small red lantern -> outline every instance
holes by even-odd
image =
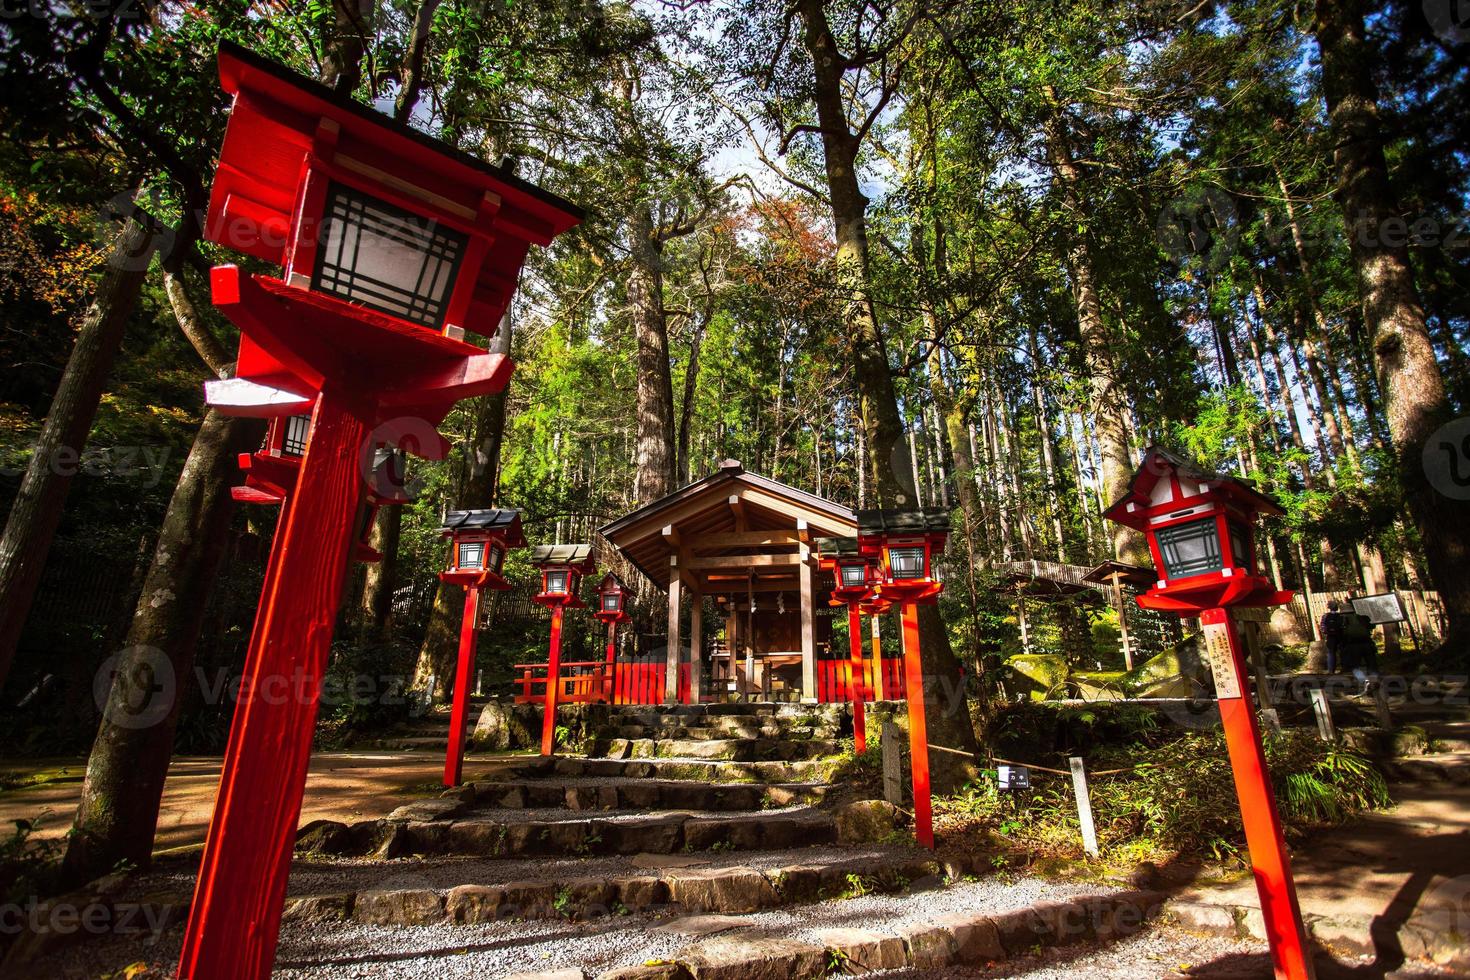
[[[521,526],[521,511],[514,509],[453,510],[447,513],[440,531],[450,541],[446,569],[438,575],[442,581],[479,588],[507,590],[512,586],[503,576],[503,563],[508,549],[525,547],[526,543]]]
[[[1254,489],[1247,481],[1210,472],[1164,449],[1150,447],[1125,496],[1104,512],[1106,518],[1145,533],[1157,569],[1163,570],[1158,582],[1137,600],[1145,608],[1183,613],[1196,613],[1225,606],[1273,606],[1289,602],[1292,594],[1280,591],[1258,571],[1254,529],[1259,516],[1282,516],[1283,510],[1274,500]]]
[[[629,621],[631,617],[627,610],[628,603],[632,593],[614,573],[608,572],[598,586],[596,618],[605,623],[608,629],[603,687],[605,699],[611,703],[616,687],[615,677],[616,661],[616,631],[619,624]]]
[[[863,552],[856,538],[821,538],[816,541],[819,566],[833,574],[834,581],[832,605],[847,605],[848,620],[850,676],[849,687],[853,708],[855,753],[866,753],[865,685],[861,628],[861,604],[872,597],[877,578],[873,557]],[[881,660],[874,667],[881,670]]]
[[[542,579],[541,591],[532,599],[537,603],[552,608],[584,608],[585,604],[578,595],[582,577],[595,571],[596,566],[591,557],[591,546],[586,544],[536,546],[532,553],[531,563],[541,571]]]
[[[1282,980],[1310,980],[1314,971],[1255,712],[1244,678],[1246,656],[1229,612],[1232,606],[1260,607],[1288,603],[1292,596],[1258,574],[1253,529],[1259,514],[1281,516],[1281,507],[1243,480],[1213,473],[1159,447],[1150,447],[1125,496],[1106,511],[1105,517],[1145,533],[1160,575],[1155,585],[1137,600],[1142,607],[1200,616],[1202,627],[1200,649],[1213,674],[1221,718],[1276,977]]]
[[[563,612],[567,608],[582,608],[586,606],[578,596],[581,578],[596,571],[596,566],[591,555],[591,546],[587,544],[555,544],[535,547],[530,562],[540,569],[542,578],[541,590],[532,601],[550,608],[552,615],[546,687],[543,714],[542,756],[551,756],[554,750],[555,719],[560,685],[560,661]]]
[[[501,573],[506,550],[526,545],[521,526],[521,511],[514,509],[480,509],[447,512],[440,531],[449,541],[448,567],[439,576],[442,581],[465,586],[465,598],[456,671],[450,732],[444,774],[444,786],[458,786],[462,777],[464,745],[468,721],[470,679],[474,665],[480,590],[484,588],[503,591],[512,588]]]
[[[622,582],[616,574],[608,572],[600,582],[598,588],[598,605],[595,617],[610,626],[627,621],[631,618],[627,610],[627,605],[632,593]]]
[[[858,510],[858,549],[878,561],[878,580],[873,590],[877,598],[900,605],[903,628],[904,671],[908,717],[916,837],[922,846],[933,849],[934,845],[926,715],[917,604],[935,604],[944,587],[937,568],[936,557],[943,552],[949,529],[949,517],[946,511]]]
[[[933,604],[944,589],[936,558],[943,552],[949,532],[949,515],[941,511],[866,510],[858,512],[859,546],[865,553],[878,558],[878,580],[875,586],[876,594],[898,604]]]

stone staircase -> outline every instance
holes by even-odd
[[[293,917],[323,914],[376,924],[547,917],[572,919],[652,909],[691,914],[750,912],[862,891],[902,889],[918,879],[942,880],[946,871],[929,854],[913,849],[903,812],[879,800],[860,800],[833,780],[851,721],[840,705],[723,704],[698,706],[597,706],[585,716],[582,756],[533,757],[498,774],[400,807],[385,817],[348,824],[322,820],[301,829],[290,907]],[[409,858],[425,887],[384,889],[374,885]]]

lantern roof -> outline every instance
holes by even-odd
[[[599,584],[598,591],[605,592],[615,589],[624,591],[628,591],[627,587],[616,573],[609,571],[604,576]]]
[[[554,567],[567,567],[584,574],[589,574],[596,569],[591,553],[593,547],[589,544],[552,544],[536,546],[532,551],[530,559],[531,564],[539,568]]]
[[[441,534],[449,535],[457,531],[480,531],[495,532],[504,538],[504,543],[509,547],[524,547],[526,543],[521,526],[522,511],[514,508],[454,510],[447,512],[440,530]]]
[[[889,535],[904,535],[946,533],[950,530],[950,515],[946,510],[920,508],[916,510],[888,509],[869,509],[856,511],[859,537],[867,537]]]
[[[220,83],[235,98],[212,189],[206,238],[277,265],[284,265],[306,155],[313,153],[319,131],[334,130],[332,163],[363,181],[418,200],[431,214],[466,222],[477,221],[486,200],[494,203],[489,250],[479,265],[471,317],[475,323],[496,325],[516,288],[517,273],[531,244],[543,246],[585,217],[575,204],[514,175],[509,163],[489,164],[234,43],[221,41],[218,56]]]
[[[1143,461],[1131,479],[1127,492],[1103,513],[1103,517],[1140,531],[1146,527],[1148,509],[1162,502],[1170,502],[1210,494],[1228,501],[1246,510],[1272,516],[1282,516],[1285,512],[1273,498],[1255,489],[1252,480],[1214,472],[1183,456],[1155,445],[1145,451]],[[1165,480],[1170,481],[1173,491],[1171,496],[1159,496],[1165,490],[1158,485]]]
[[[863,557],[857,537],[818,537],[814,541],[820,559],[837,559],[847,557]]]

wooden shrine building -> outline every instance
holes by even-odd
[[[602,527],[602,537],[668,596],[668,637],[662,700],[725,700],[732,696],[758,699],[845,700],[845,684],[820,682],[819,653],[831,645],[830,576],[818,570],[814,542],[819,537],[856,537],[857,523],[851,509],[745,470],[738,461],[725,460],[715,472]],[[723,639],[707,644],[705,632],[718,633],[702,620],[706,599],[723,619]],[[682,613],[688,602],[688,634],[683,634]]]

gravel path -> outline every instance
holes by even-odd
[[[357,924],[286,924],[282,930],[275,976],[295,980],[342,980],[365,977],[493,979],[517,972],[580,967],[592,974],[674,955],[697,940],[686,935],[656,931],[673,917],[631,915],[582,923],[538,921],[380,928]],[[814,942],[816,929],[836,927],[887,928],[950,912],[972,911],[1001,912],[1039,902],[1098,892],[1099,888],[1059,884],[1026,878],[1007,882],[998,878],[962,883],[916,895],[872,895],[741,916],[750,930]],[[174,925],[160,936],[129,940],[117,936],[87,942],[39,964],[45,976],[70,980],[113,972],[142,959],[170,973],[178,955],[183,927]]]
[[[1264,943],[1195,935],[1170,926],[1156,926],[1114,944],[1088,943],[1047,950],[1039,954],[1011,959],[993,969],[958,967],[933,970],[884,971],[871,976],[907,980],[987,980],[991,978],[1025,978],[1029,980],[1140,980],[1147,978],[1207,978],[1211,980],[1259,980],[1272,976],[1268,948]],[[1437,980],[1458,974],[1420,965],[1388,971],[1366,959],[1342,961],[1320,956],[1316,962],[1318,980]]]

